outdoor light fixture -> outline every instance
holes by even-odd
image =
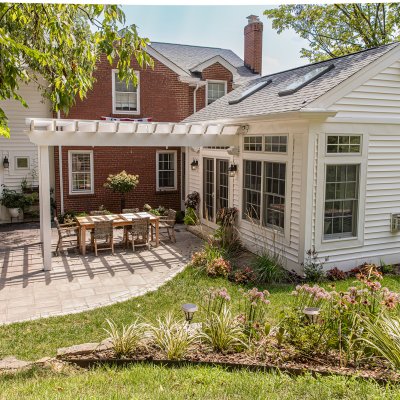
[[[3,161],[3,165],[4,169],[9,169],[9,161],[7,157],[8,156],[5,156]]]
[[[316,323],[318,319],[318,317],[320,313],[320,308],[316,307],[307,307],[305,308],[304,308],[303,312],[309,319],[312,323]]]
[[[194,159],[193,160],[190,165],[191,165],[191,169],[194,170],[196,170],[198,168],[199,164],[198,160]]]
[[[184,311],[186,321],[190,324],[193,318],[194,314],[194,313],[198,311],[198,309],[197,305],[190,303],[186,303],[188,304],[183,304],[182,307],[183,313]]]
[[[228,172],[230,177],[234,177],[236,175],[237,169],[237,165],[235,164],[231,164],[228,168]]]

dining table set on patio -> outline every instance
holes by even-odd
[[[130,247],[135,251],[136,247],[145,246],[150,249],[150,242],[154,242],[157,248],[160,242],[160,229],[165,229],[169,237],[172,241],[176,241],[175,237],[174,228],[176,217],[176,211],[169,209],[166,216],[158,216],[146,211],[140,211],[137,209],[123,209],[121,214],[112,214],[106,211],[91,211],[89,215],[76,216],[73,222],[60,224],[57,218],[54,219],[58,232],[59,238],[56,250],[56,254],[63,250],[63,241],[70,241],[75,239],[81,255],[86,255],[87,243],[87,233],[90,232],[90,244],[97,257],[98,250],[110,250],[114,255],[114,229],[119,228],[123,228],[122,243],[126,249]]]

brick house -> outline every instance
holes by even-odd
[[[139,82],[137,87],[119,82],[115,68],[103,57],[99,63],[95,72],[96,82],[92,90],[83,101],[78,100],[66,118],[75,119],[128,118],[133,119],[150,118],[155,122],[179,122],[250,80],[260,76],[262,63],[262,35],[263,25],[256,16],[248,16],[248,23],[244,29],[244,60],[228,49],[153,42],[148,50],[154,61],[154,69],[141,69],[133,59],[132,66],[137,72]],[[126,197],[126,207],[142,207],[146,202],[154,207],[161,205],[180,210],[185,196],[185,181],[188,159],[186,155],[187,149],[180,147],[118,147],[59,147],[54,148],[55,191],[58,212],[91,210],[96,209],[101,205],[112,211],[119,211],[121,197],[102,187],[109,173],[115,174],[122,170],[139,175],[139,186]]]

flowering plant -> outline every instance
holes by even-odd
[[[242,294],[241,309],[241,313],[238,317],[239,322],[244,325],[246,334],[249,336],[257,335],[260,329],[264,327],[265,323],[267,307],[270,303],[268,299],[270,293],[266,290],[260,291],[255,287],[252,289],[247,291],[241,290]]]
[[[331,300],[332,296],[332,293],[330,293],[323,288],[317,285],[311,286],[305,284],[303,285],[297,285],[295,291],[293,291],[291,295],[295,297],[295,306],[298,310],[302,311],[306,307],[321,307],[324,302]]]
[[[206,271],[209,276],[216,277],[221,276],[226,278],[229,274],[231,271],[231,266],[229,261],[225,260],[221,257],[218,257],[208,262],[207,266],[206,267]]]
[[[207,315],[211,313],[220,314],[225,306],[230,302],[231,298],[226,288],[225,287],[221,288],[210,288],[207,292],[203,297],[205,299],[202,305],[202,309],[203,308]]]

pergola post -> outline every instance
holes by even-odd
[[[38,146],[39,164],[39,193],[40,215],[40,235],[42,244],[43,266],[44,271],[51,271],[51,220],[50,197],[50,175],[49,152],[49,146],[43,145]]]

